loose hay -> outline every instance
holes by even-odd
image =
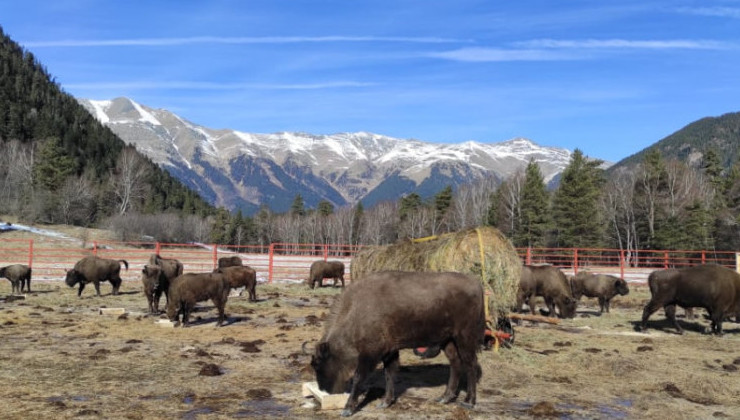
[[[490,293],[489,304],[491,315],[495,318],[509,312],[516,302],[516,294],[521,272],[521,262],[511,242],[497,229],[490,227],[481,227],[420,240],[405,240],[392,245],[363,248],[351,261],[351,276],[354,281],[361,281],[363,276],[369,273],[388,270],[441,272],[450,271],[475,275],[482,280],[483,284]]]

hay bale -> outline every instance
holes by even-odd
[[[438,272],[449,271],[470,274],[479,277],[490,294],[489,306],[492,317],[502,316],[510,311],[515,305],[522,264],[511,242],[497,229],[490,227],[481,227],[418,240],[405,240],[393,245],[365,247],[352,258],[350,270],[352,281],[362,281],[363,276],[373,272],[390,270],[411,271],[427,271]]]

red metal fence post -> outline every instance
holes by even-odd
[[[526,252],[526,258],[525,260],[527,265],[531,265],[532,257],[532,252],[531,247],[527,247]]]
[[[701,258],[702,264],[706,264],[706,251],[703,250],[701,254]]]
[[[94,241],[93,244],[93,252],[92,250],[93,256],[97,256],[97,250],[98,248],[97,241]]]
[[[212,245],[213,249],[212,255],[213,259],[213,269],[217,268],[218,266],[218,255],[217,244],[214,244]]]
[[[573,255],[573,263],[574,275],[577,275],[578,273],[578,249],[576,248],[574,248]]]
[[[28,266],[31,267],[32,267],[33,259],[33,239],[30,239],[29,242],[29,247]]]
[[[329,248],[328,244],[325,244],[324,247],[324,261],[327,261],[328,259]]]
[[[624,250],[620,250],[620,276],[623,280],[624,279],[625,265],[625,257]]]
[[[161,246],[160,242],[156,242],[155,249],[155,254],[160,256]]]
[[[669,254],[668,252],[664,252],[664,269],[666,269],[668,268],[669,258]]]
[[[269,247],[269,252],[268,273],[268,283],[272,283],[273,281],[273,274],[274,252],[274,244],[271,243]]]

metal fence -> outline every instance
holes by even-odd
[[[243,262],[256,270],[259,282],[303,282],[308,276],[310,265],[317,260],[336,260],[345,263],[345,279],[351,282],[350,269],[352,258],[361,247],[351,245],[276,243],[265,246],[244,245],[240,246],[208,244],[174,244],[154,242],[127,242],[97,241],[86,247],[60,246],[58,242],[28,239],[1,239],[0,244],[0,266],[11,264],[25,264],[33,267],[33,278],[43,280],[62,280],[78,260],[89,255],[127,261],[130,269],[121,271],[123,280],[139,280],[142,267],[148,263],[150,256],[156,253],[165,258],[176,258],[184,264],[186,272],[208,272],[217,267],[218,258],[237,255]],[[713,263],[737,269],[736,252],[694,251],[662,251],[650,250],[630,251],[610,249],[567,248],[520,248],[516,250],[525,264],[550,264],[558,267],[568,274],[575,274],[582,270],[619,276],[630,282],[644,282],[651,271],[660,269],[677,268],[701,264]]]

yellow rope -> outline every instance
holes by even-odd
[[[434,240],[438,239],[438,235],[435,235],[431,236],[411,239],[412,242],[417,243],[425,242]]]

